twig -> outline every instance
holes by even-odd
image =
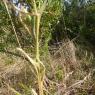
[[[81,84],[87,80],[87,77],[88,79],[91,74],[90,72],[88,75],[84,77],[84,79],[79,81],[75,83],[69,87],[68,88],[68,89],[73,88],[76,86],[77,86]]]

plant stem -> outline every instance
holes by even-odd
[[[39,64],[39,69],[38,67],[39,70],[37,71],[39,71],[37,76],[38,78],[38,85],[39,91],[39,95],[43,95],[44,94],[43,91],[43,85],[45,72],[45,69],[42,62],[40,60],[40,56],[39,43],[40,45],[39,40],[39,34],[40,30],[39,32],[40,24],[41,15],[42,14],[38,13],[35,0],[33,0],[34,5],[34,9],[36,16],[36,27],[33,27],[37,29],[35,29],[36,37],[36,60]],[[34,24],[35,24],[35,23],[34,22]]]
[[[40,21],[40,14],[37,14],[36,19],[37,17],[37,21],[35,22],[37,22],[36,27],[36,60],[39,60],[40,55],[39,52],[39,33]]]
[[[21,48],[21,45],[18,37],[15,29],[15,25],[14,24],[11,16],[6,2],[7,1],[3,0],[5,6],[8,14],[9,18],[10,19],[13,30],[14,33],[16,37],[17,42],[20,48]]]
[[[42,75],[40,73],[38,76],[38,81],[39,91],[39,95],[43,95],[43,84]]]
[[[39,62],[40,65],[40,58],[39,45],[39,34],[40,20],[40,16],[41,15],[37,14],[37,22],[36,26],[37,24],[36,31],[36,58],[37,62]],[[38,81],[39,91],[39,95],[43,95],[43,73],[40,72],[42,72],[41,69],[41,64],[39,68]]]

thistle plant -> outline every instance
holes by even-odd
[[[15,9],[16,13],[22,14],[29,15],[34,17],[35,21],[33,22],[35,27],[32,28],[34,28],[33,30],[35,31],[33,31],[35,35],[35,59],[33,59],[23,50],[21,46],[18,38],[16,32],[11,16],[9,12],[8,5],[7,7],[7,2],[4,0],[3,1],[5,5],[9,16],[13,27],[14,32],[16,36],[19,46],[20,47],[16,49],[21,52],[30,62],[35,71],[36,75],[35,73],[37,80],[39,92],[37,92],[35,90],[32,89],[32,93],[35,95],[37,95],[37,94],[38,93],[38,95],[43,95],[44,95],[44,89],[43,91],[44,87],[44,83],[45,71],[45,67],[43,63],[40,59],[40,50],[39,48],[40,44],[39,42],[40,38],[39,40],[40,36],[39,38],[40,32],[40,24],[42,15],[45,8],[47,4],[47,0],[43,1],[45,0],[38,0],[40,1],[32,0],[31,1],[33,5],[33,12],[27,12],[23,10],[17,8],[19,7],[15,6],[16,5],[12,3],[12,7]],[[23,25],[24,27],[28,29],[28,28],[24,23]],[[38,6],[37,4],[38,2]]]
[[[35,60],[29,57],[27,53],[26,53],[20,48],[17,49],[25,55],[25,57],[27,57],[29,61],[30,61],[34,68],[36,72],[37,82],[38,83],[39,95],[44,95],[44,90],[43,92],[44,84],[43,86],[44,82],[45,72],[45,67],[43,63],[40,59],[40,55],[39,44],[39,37],[40,31],[39,30],[40,26],[40,22],[42,14],[46,5],[47,1],[48,0],[45,0],[40,8],[40,10],[37,9],[36,1],[34,0],[33,1],[34,14],[33,12],[34,15],[33,16],[31,12],[30,15],[35,17],[35,21],[37,22],[34,23],[35,25],[34,29],[35,28],[34,30],[36,31],[34,31],[36,36],[35,37],[35,42],[36,40],[35,45],[35,50],[36,52],[35,53],[36,57],[35,55]],[[40,5],[40,0],[39,3]]]

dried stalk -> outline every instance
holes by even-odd
[[[16,32],[14,24],[12,20],[12,18],[9,11],[7,4],[5,0],[3,0],[5,6],[10,20],[11,22],[12,27],[17,40],[19,47],[21,48],[20,42]]]

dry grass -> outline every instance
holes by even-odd
[[[94,94],[92,87],[94,86],[93,82],[94,83],[92,79],[93,75],[93,69],[91,69],[88,71],[84,70],[84,67],[83,69],[82,64],[88,64],[84,62],[84,59],[85,58],[87,58],[87,56],[90,56],[84,53],[84,57],[84,58],[82,57],[80,60],[82,61],[79,61],[79,59],[76,59],[79,64],[79,67],[76,68],[71,71],[66,71],[68,70],[66,64],[65,57],[63,55],[64,53],[62,52],[67,52],[59,49],[58,51],[60,50],[60,52],[54,56],[50,55],[52,57],[48,57],[46,60],[48,60],[46,65],[47,67],[45,81],[44,86],[45,84],[46,92],[51,94],[48,95],[71,95],[69,94],[75,95],[79,95],[80,91],[82,92],[80,93],[86,93],[86,95],[88,94],[91,89]],[[35,86],[36,90],[35,88],[36,92],[38,89],[37,84],[37,80],[35,78],[31,78],[34,76],[30,74],[32,73],[33,75],[33,70],[31,73],[31,68],[28,64],[27,67],[29,69],[26,69],[26,67],[27,61],[24,60],[20,58],[18,60],[14,60],[14,64],[11,64],[3,68],[3,69],[0,73],[0,74],[4,76],[3,78],[5,79],[4,81],[8,84],[10,84],[10,87],[15,88],[15,90],[19,91],[19,92],[23,93],[21,86],[18,84],[21,83],[27,85],[29,88],[29,85],[31,85],[33,89]],[[6,92],[8,95],[14,95],[13,91],[9,90],[5,90],[9,88],[7,88],[6,84],[3,84],[0,90],[4,93]],[[82,51],[81,49],[81,54],[83,55]],[[79,48],[79,52],[80,54],[80,50]],[[1,95],[6,95],[7,94],[4,94]],[[45,60],[43,61],[45,62]],[[9,80],[10,78],[10,82]],[[27,95],[26,93],[25,95]],[[77,51],[78,53],[78,50]],[[34,75],[35,77],[35,74]],[[9,81],[6,81],[7,80]],[[29,81],[30,80],[32,81]]]
[[[33,58],[23,49],[22,49],[20,45],[17,49],[22,55],[23,59],[16,57],[13,56],[11,60],[7,59],[7,61],[6,59],[7,57],[5,53],[4,58],[2,54],[0,57],[1,58],[0,67],[0,94],[5,95],[15,95],[13,94],[22,95],[46,95],[80,95],[78,94],[82,91],[84,93],[89,95],[88,91],[92,86],[93,82],[92,77],[94,71],[92,70],[94,69],[83,70],[85,69],[82,66],[84,62],[84,65],[88,65],[87,62],[90,64],[90,63],[93,59],[94,58],[90,58],[86,51],[83,57],[83,53],[84,52],[80,52],[80,50],[77,50],[77,51],[82,57],[76,56],[76,48],[77,49],[74,44],[73,41],[67,40],[69,41],[64,42],[65,44],[66,45],[62,44],[56,49],[57,51],[56,53],[54,50],[54,55],[47,55],[47,58],[43,56],[42,56],[44,60],[41,61],[40,48],[39,50],[40,42],[39,44],[40,38],[39,40],[40,32],[40,22],[42,14],[46,6],[46,0],[40,8],[39,7],[37,11],[37,7],[35,1],[36,0],[33,0],[34,13],[28,13],[20,11],[20,13],[27,15],[35,16],[36,20],[36,22],[34,22],[36,28],[34,29],[36,41],[35,42],[35,57]],[[7,4],[6,3],[5,1],[4,1],[8,14],[10,18],[11,19]],[[28,27],[23,23],[25,29],[30,33],[31,32],[26,29]],[[12,64],[7,65],[3,65],[3,63],[12,63]],[[12,27],[13,25],[14,32],[16,32],[14,28],[13,22],[11,21]],[[16,10],[17,10],[17,8],[13,6]],[[88,57],[89,59],[87,60]]]

